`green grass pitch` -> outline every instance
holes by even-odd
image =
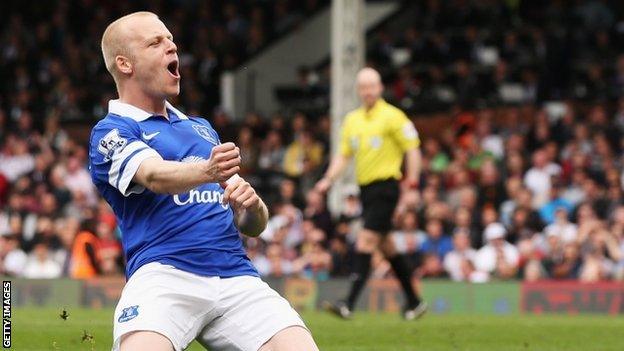
[[[302,315],[313,334],[321,350],[333,351],[344,350],[370,351],[433,350],[581,350],[585,351],[614,350],[624,350],[624,317],[580,315],[574,316],[536,316],[522,315],[500,316],[468,315],[426,315],[420,320],[412,322],[404,321],[394,314],[357,313],[352,321],[343,321],[321,312],[307,312]],[[61,309],[14,308],[12,312],[12,350],[36,351],[45,350],[74,351],[109,350],[112,342],[111,310],[68,309],[69,316],[66,321],[60,318]],[[186,350],[204,350],[198,344],[194,343]],[[94,338],[84,337],[85,331]]]

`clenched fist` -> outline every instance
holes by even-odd
[[[250,184],[238,175],[234,175],[232,178],[225,182],[221,182],[221,185],[224,189],[223,203],[228,203],[236,210],[244,210],[256,207],[260,205],[260,198]]]
[[[237,173],[240,169],[241,160],[239,148],[232,142],[228,142],[215,146],[212,150],[211,156],[207,163],[205,171],[209,178],[214,182],[220,183],[225,181]]]

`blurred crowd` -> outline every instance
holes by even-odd
[[[62,0],[46,1],[25,0],[17,2],[5,1],[0,4],[0,10],[7,16],[0,26],[0,76],[3,82],[0,86],[0,102],[4,111],[15,121],[23,114],[33,115],[37,120],[56,115],[64,121],[97,120],[105,114],[108,100],[114,96],[115,86],[102,61],[100,43],[103,31],[110,22],[125,14],[146,9],[160,15],[173,35],[179,50],[183,92],[178,101],[190,114],[201,115],[200,111],[212,111],[219,103],[219,79],[223,71],[234,69],[248,58],[261,50],[276,38],[295,28],[310,14],[328,1],[320,0],[295,1],[291,0],[263,1],[251,0],[229,1],[185,0],[133,1]]]
[[[427,113],[443,110],[457,104],[467,108],[507,104],[538,103],[553,99],[572,99],[586,101],[598,99],[612,99],[620,95],[624,86],[624,2],[617,0],[532,1],[478,0],[428,0],[406,2],[401,11],[370,34],[367,43],[367,63],[380,71],[387,86],[386,98],[410,113]],[[283,95],[292,97],[283,101],[312,111],[317,107],[309,102],[317,100],[319,95],[326,97],[325,106],[329,104],[329,65],[322,65],[314,69],[302,67],[297,84],[292,87],[298,94]]]
[[[400,252],[408,257],[416,276],[480,282],[496,279],[578,279],[584,281],[624,278],[624,203],[622,183],[624,136],[624,97],[614,105],[561,103],[557,108],[528,105],[498,109],[457,110],[453,124],[445,127],[438,136],[422,135],[423,169],[419,199],[413,207],[403,208],[395,214],[396,228],[389,234]],[[6,274],[29,277],[86,276],[122,274],[124,265],[115,216],[93,188],[85,162],[85,147],[68,136],[55,119],[47,119],[43,129],[34,128],[31,119],[23,116],[15,123],[0,114],[0,245],[1,271]],[[301,113],[288,118],[277,115],[269,120],[251,112],[240,124],[233,125],[226,116],[213,115],[213,124],[224,140],[233,140],[240,146],[244,162],[240,174],[251,182],[270,206],[271,216],[268,227],[259,238],[244,238],[250,257],[262,275],[276,277],[298,275],[319,279],[350,275],[354,240],[359,227],[361,208],[357,186],[340,188],[342,211],[335,217],[328,211],[325,197],[311,189],[326,165],[330,124],[326,115],[313,121]],[[391,270],[381,254],[375,254],[373,276],[386,278]]]
[[[423,168],[420,197],[415,206],[397,211],[395,218],[396,228],[389,234],[400,252],[408,257],[418,277],[440,278],[445,277],[460,281],[483,282],[493,279],[577,279],[583,281],[596,281],[608,279],[624,280],[624,203],[622,183],[624,136],[624,97],[613,109],[607,104],[562,104],[556,108],[537,108],[531,105],[501,109],[482,109],[457,113],[454,124],[444,129],[438,137],[422,136]],[[259,239],[248,239],[249,255],[263,274],[275,276],[298,274],[319,279],[349,274],[355,236],[359,226],[360,205],[357,188],[342,188],[343,209],[337,218],[332,218],[321,195],[306,188],[306,171],[301,177],[279,181],[278,196],[272,203],[273,214],[268,228]],[[389,266],[380,253],[375,253],[373,276],[388,277]],[[260,143],[263,150],[266,140]]]
[[[497,279],[571,279],[589,281],[624,278],[624,206],[622,173],[624,169],[624,67],[621,4],[615,1],[440,1],[431,0],[408,6],[406,12],[416,22],[398,32],[389,24],[374,32],[368,61],[384,73],[388,99],[409,111],[427,110],[433,100],[452,105],[453,122],[434,135],[421,134],[423,158],[420,197],[414,206],[395,212],[395,228],[389,235],[401,253],[408,258],[416,277],[482,282]],[[249,256],[264,277],[300,276],[318,279],[350,275],[353,246],[362,221],[358,187],[340,188],[341,210],[335,217],[328,211],[325,197],[311,190],[327,165],[330,135],[329,116],[295,112],[265,116],[252,112],[241,118],[233,118],[217,108],[219,72],[235,66],[277,36],[299,24],[307,14],[325,3],[321,1],[173,1],[102,3],[91,0],[0,4],[9,14],[1,26],[0,83],[0,274],[29,278],[90,277],[123,274],[124,262],[115,215],[94,189],[86,165],[86,141],[65,128],[67,121],[102,118],[115,89],[101,62],[98,44],[102,29],[112,17],[141,7],[169,15],[165,19],[181,49],[182,95],[175,103],[189,114],[206,116],[225,141],[234,141],[242,149],[242,176],[251,182],[271,208],[269,226],[259,238],[244,238]],[[381,254],[373,255],[373,277],[388,277],[391,270]],[[310,84],[311,70],[300,70],[300,84]],[[543,104],[548,100],[563,101],[555,104]]]

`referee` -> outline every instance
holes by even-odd
[[[401,285],[406,297],[407,303],[403,310],[403,317],[408,320],[416,319],[426,312],[427,306],[415,293],[410,280],[411,273],[402,257],[397,253],[392,241],[387,236],[392,226],[392,217],[399,200],[401,187],[403,191],[402,201],[415,198],[417,189],[421,163],[420,142],[417,132],[413,124],[401,110],[389,104],[381,98],[383,87],[379,73],[371,68],[364,68],[357,74],[357,90],[363,106],[347,114],[342,128],[339,153],[333,157],[323,178],[314,186],[317,191],[325,193],[344,170],[352,157],[355,158],[356,178],[361,190],[364,226],[357,236],[355,260],[355,273],[348,296],[345,300],[334,303],[326,303],[326,308],[343,319],[350,318],[357,300],[368,278],[371,267],[371,254],[379,248],[390,263]],[[406,177],[400,185],[402,161],[406,155]]]

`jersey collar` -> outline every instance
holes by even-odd
[[[385,100],[383,98],[379,98],[375,103],[370,110],[367,111],[365,107],[363,106],[362,108],[365,116],[369,118],[372,118],[376,116],[376,112],[384,105],[386,104]]]
[[[130,118],[138,122],[143,121],[155,115],[130,104],[124,103],[118,99],[114,99],[109,101],[108,108],[108,112],[121,116]],[[189,118],[186,115],[174,107],[167,101],[165,103],[166,109],[176,114],[178,118],[184,120]]]

